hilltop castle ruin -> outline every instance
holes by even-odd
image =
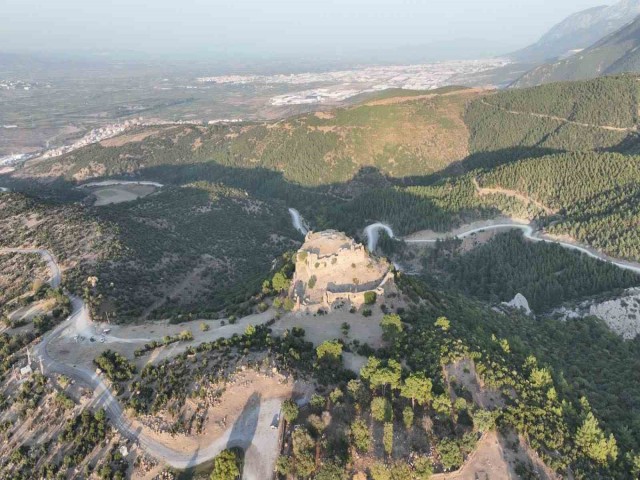
[[[386,286],[393,282],[393,275],[390,264],[385,260],[370,256],[365,247],[343,233],[331,229],[320,232],[309,232],[302,247],[298,250],[295,265],[295,272],[290,293],[296,304],[296,310],[315,311],[321,308],[329,309],[338,304],[349,304],[357,308],[365,303],[365,293],[374,292],[379,297],[384,295]]]

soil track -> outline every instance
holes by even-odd
[[[473,182],[474,186],[478,195],[481,196],[496,194],[501,194],[510,197],[518,199],[527,204],[532,204],[544,211],[548,215],[552,215],[557,213],[557,210],[555,210],[534,199],[515,190],[506,189],[499,187],[481,187],[476,179],[474,177]]]
[[[551,115],[520,111],[510,110],[503,107],[497,106],[486,101],[486,99],[481,99],[481,104],[515,115],[519,115],[530,116],[538,118],[544,118],[554,120],[560,122],[574,125],[584,127],[601,129],[610,131],[623,132],[637,132],[639,131],[637,126],[631,127],[618,127],[606,125],[600,125],[578,122],[565,118]]]

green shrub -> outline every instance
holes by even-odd
[[[392,406],[390,401],[384,397],[374,397],[371,403],[371,411],[372,417],[376,420],[380,422],[387,422],[391,421],[393,417],[393,413]]]
[[[364,420],[360,419],[356,419],[351,425],[350,429],[351,439],[353,444],[360,453],[366,453],[370,450],[371,446],[371,437],[368,426]]]
[[[214,467],[210,477],[211,480],[235,480],[239,478],[240,474],[240,460],[237,454],[232,450],[227,449],[222,451],[214,460]]]
[[[375,303],[377,299],[377,295],[374,291],[369,291],[364,293],[364,298],[365,304],[370,305],[376,304]]]
[[[314,275],[312,275],[309,279],[308,283],[308,287],[312,290],[315,286],[317,281],[317,277]]]

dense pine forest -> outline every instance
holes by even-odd
[[[640,172],[640,157],[615,153],[581,152],[560,154],[525,160],[501,167],[480,175],[479,180],[482,186],[503,188],[518,191],[557,211],[557,215],[540,219],[550,233],[568,234],[580,241],[602,250],[614,256],[635,259],[640,259],[640,235],[636,227],[640,218],[638,203]]]
[[[618,127],[635,127],[638,123],[638,108],[640,101],[636,75],[623,75],[612,77],[600,78],[584,82],[562,83],[549,84],[534,88],[522,90],[513,89],[485,98],[487,103],[506,110],[525,112],[548,115],[588,124]]]
[[[518,293],[524,294],[533,312],[542,313],[565,302],[579,300],[603,293],[617,291],[640,284],[640,276],[631,272],[592,258],[578,252],[568,250],[556,244],[541,242],[534,243],[524,239],[521,231],[513,231],[498,235],[488,242],[466,253],[459,252],[456,241],[439,243],[425,260],[425,270],[430,283],[435,283],[493,303],[509,301]]]
[[[626,75],[579,82],[552,84],[528,89],[500,92],[472,102],[467,109],[465,119],[470,131],[470,150],[469,165],[489,168],[521,158],[536,157],[547,154],[563,152],[611,150],[625,152],[637,151],[638,135],[636,131],[638,104],[637,80],[635,76]]]

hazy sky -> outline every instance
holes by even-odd
[[[573,12],[612,1],[586,0],[0,0],[0,51],[112,51],[126,50],[158,54],[194,56],[220,54],[254,54],[260,56],[323,55],[419,45],[455,40],[462,44],[459,55],[464,55],[464,42],[468,42],[470,50],[485,49],[494,55],[518,48],[536,40],[544,31]]]

